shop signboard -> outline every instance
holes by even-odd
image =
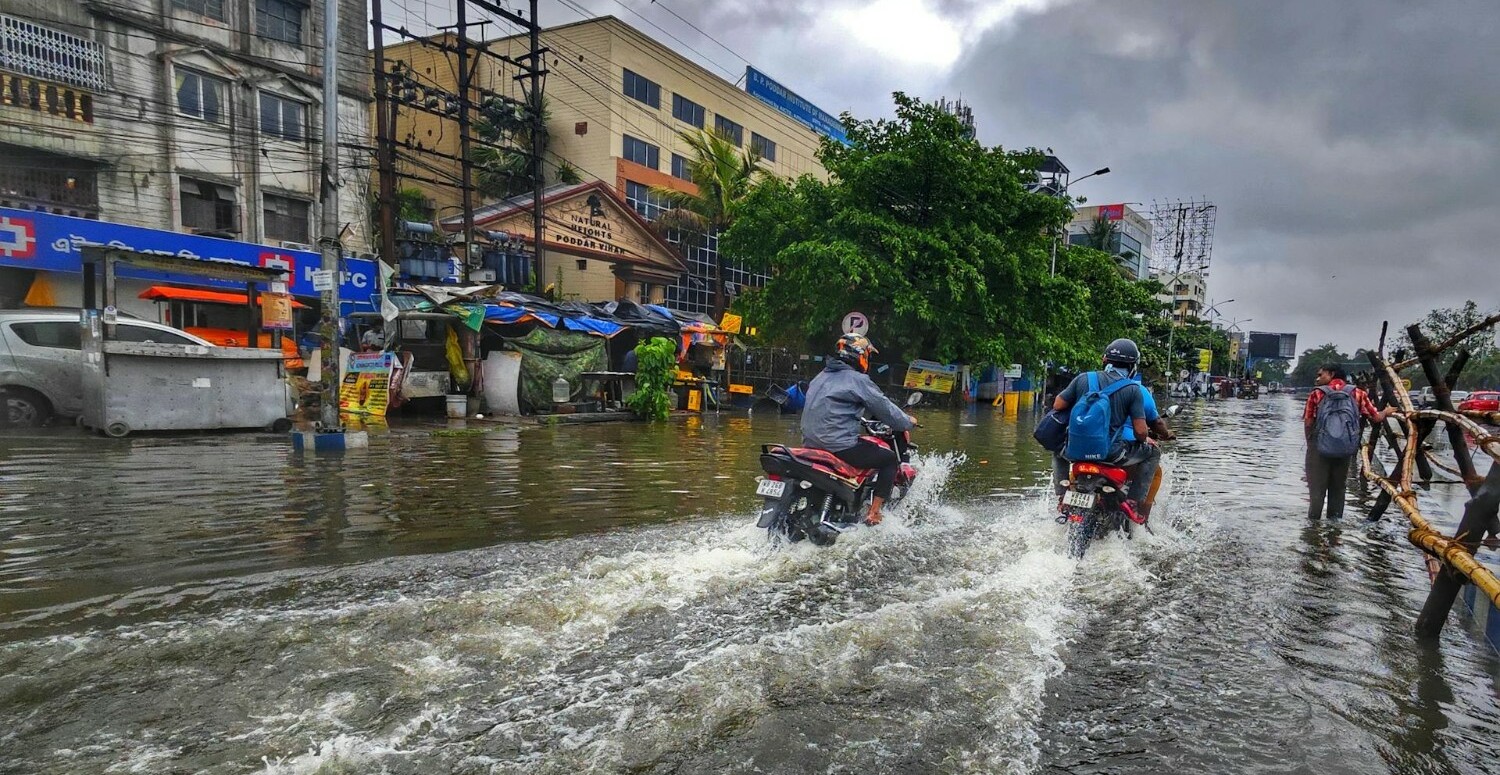
[[[1007,379],[1016,380],[1021,379],[1024,373],[1024,367],[1020,364],[1012,364],[1009,368],[1005,370],[1004,375]]]
[[[845,145],[849,143],[841,121],[753,67],[746,67],[745,91],[802,124]]]
[[[956,364],[944,364],[923,360],[915,360],[910,363],[903,385],[905,389],[943,394],[952,393],[958,377],[960,367]]]
[[[292,301],[290,295],[274,293],[265,293],[259,295],[261,306],[261,328],[271,330],[293,330],[293,325]]]
[[[320,269],[321,257],[318,253],[140,227],[11,208],[0,208],[0,266],[77,274],[82,272],[82,247],[89,246],[113,247],[148,254],[282,269],[289,274],[288,290],[296,296],[317,296],[312,277]],[[345,258],[340,298],[357,306],[370,306],[377,278],[374,260]],[[119,267],[120,276],[159,282],[175,282],[192,285],[244,289],[242,284],[173,274],[162,270]]]
[[[374,353],[350,353],[339,394],[339,406],[340,412],[370,416],[383,417],[387,410],[390,378],[394,365],[394,354],[386,352]]]
[[[731,334],[738,334],[741,332],[743,323],[742,317],[733,313],[725,312],[720,323],[720,329]]]

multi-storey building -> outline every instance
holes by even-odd
[[[1088,245],[1095,239],[1091,233],[1100,219],[1110,222],[1114,227],[1108,238],[1108,244],[1102,249],[1115,256],[1123,272],[1133,279],[1142,280],[1149,276],[1152,245],[1152,224],[1149,220],[1125,203],[1078,207],[1068,227],[1068,242],[1074,245]]]
[[[690,150],[679,133],[706,129],[724,132],[743,148],[759,150],[767,169],[778,176],[826,175],[814,156],[824,136],[812,128],[813,124],[838,133],[837,122],[757,71],[748,71],[746,81],[764,98],[742,89],[612,16],[544,29],[540,43],[548,49],[545,97],[549,143],[546,166],[551,184],[562,164],[578,170],[583,186],[603,183],[645,219],[655,219],[666,206],[652,187],[695,192],[688,173]],[[398,108],[394,134],[408,160],[397,167],[398,174],[411,173],[400,185],[418,185],[433,201],[448,226],[457,221],[462,189],[445,182],[459,179],[459,143],[453,119],[424,111]],[[702,313],[713,309],[717,242],[712,234],[677,245],[688,270],[661,289],[666,304],[683,311]],[[452,34],[385,47],[386,62],[405,70],[418,87],[453,93],[457,85]],[[474,93],[497,94],[523,101],[524,96],[514,68],[493,57],[475,55]],[[520,35],[483,43],[487,51],[514,59],[529,52],[529,39]],[[759,280],[742,266],[731,262],[726,277],[728,295]],[[612,268],[597,261],[586,271],[604,274],[564,283],[603,291]],[[544,248],[569,256],[561,262],[571,274],[575,262],[567,242],[554,243],[549,235]],[[643,289],[622,280],[615,270],[619,296]],[[415,160],[417,147],[439,153]],[[550,282],[554,269],[550,262],[543,270]],[[490,214],[514,208],[480,208]]]
[[[337,96],[322,93],[322,1],[301,0],[0,0],[0,207],[184,234],[204,235],[291,251],[310,250],[318,236],[323,101],[338,100],[339,134],[349,144],[340,164],[342,241],[348,250],[367,251],[369,89],[363,0],[340,0],[340,82]],[[25,251],[0,239],[0,285],[24,294],[29,280]],[[0,306],[18,303],[15,293],[0,293]],[[153,237],[161,249],[174,252],[171,241]],[[38,223],[67,223],[38,217]]]
[[[1161,303],[1170,307],[1170,316],[1179,323],[1198,320],[1204,309],[1206,297],[1206,277],[1200,272],[1185,272],[1177,275],[1162,274],[1152,276],[1164,285],[1164,291],[1156,297]]]

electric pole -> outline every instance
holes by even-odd
[[[339,348],[341,343],[339,293],[341,253],[338,184],[338,40],[338,3],[333,0],[325,0],[323,55],[323,136],[321,182],[321,231],[319,240],[322,276],[320,332],[322,336],[320,396],[321,400],[320,415],[323,429],[336,429],[340,427],[337,390]]]
[[[543,150],[544,119],[543,112],[543,91],[542,80],[545,73],[544,52],[540,46],[538,12],[538,0],[530,0],[529,11],[530,52],[528,60],[529,68],[530,90],[529,101],[531,106],[532,134],[531,150],[534,181],[533,198],[533,219],[534,259],[537,276],[535,293],[540,297],[545,287],[545,266],[543,242],[544,232],[543,198],[545,185]]]
[[[374,52],[373,56],[376,114],[376,144],[379,181],[379,201],[380,261],[397,262],[395,234],[397,217],[396,208],[396,193],[393,143],[395,130],[394,113],[395,101],[390,98],[391,87],[385,65],[383,38],[382,0],[371,0],[371,24],[374,34]]]
[[[458,34],[457,48],[458,106],[459,151],[461,172],[462,246],[463,254],[459,257],[463,272],[459,284],[466,284],[471,270],[472,253],[471,249],[475,231],[473,201],[471,119],[471,88],[472,68],[469,59],[467,8],[467,0],[458,0],[456,26]]]

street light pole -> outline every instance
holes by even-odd
[[[1103,167],[1074,181],[1070,181],[1064,184],[1059,194],[1062,198],[1066,199],[1068,190],[1072,185],[1092,177],[1107,174],[1111,171],[1109,167]],[[1058,236],[1054,231],[1050,252],[1051,256],[1051,263],[1050,276],[1056,276],[1056,259]]]

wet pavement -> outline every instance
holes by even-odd
[[[0,772],[783,773],[820,772],[1489,772],[1500,723],[1500,660],[1457,616],[1437,652],[1419,647],[1409,633],[1427,581],[1397,519],[1368,527],[1356,519],[1307,523],[1297,403],[1286,397],[1192,405],[1183,416],[1154,535],[1097,545],[1080,564],[1069,560],[1038,485],[1048,465],[1021,423],[988,410],[921,412],[922,475],[913,498],[878,529],[859,529],[828,549],[774,546],[750,526],[759,444],[795,438],[788,417],[728,415],[668,423],[496,429],[451,437],[398,427],[343,458],[299,457],[280,438],[257,436],[97,439],[63,431],[0,436]]]

